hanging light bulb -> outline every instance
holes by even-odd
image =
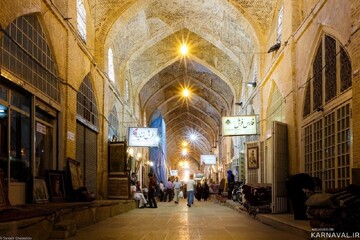
[[[189,97],[190,95],[190,90],[186,88],[184,88],[182,92],[183,97]]]
[[[183,43],[180,48],[180,53],[184,56],[186,56],[187,55],[189,50],[187,45],[184,43]]]

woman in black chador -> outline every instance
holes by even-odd
[[[207,201],[209,194],[209,187],[207,183],[208,182],[205,182],[203,187],[202,196],[205,202],[206,201]]]
[[[228,199],[231,199],[232,197],[232,192],[234,188],[235,182],[235,177],[231,170],[228,170],[227,172],[228,188]]]
[[[202,187],[200,183],[201,182],[198,182],[196,188],[195,198],[199,201],[201,201],[202,195]]]

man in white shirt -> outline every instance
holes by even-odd
[[[144,196],[140,187],[140,182],[138,181],[137,180],[136,185],[132,185],[130,188],[130,190],[134,200],[138,200],[139,202],[139,208],[144,208],[147,203],[147,201]]]
[[[179,200],[179,194],[181,190],[182,184],[179,180],[178,177],[176,177],[174,183],[173,182],[174,193],[175,197],[174,195],[175,204],[178,204]]]

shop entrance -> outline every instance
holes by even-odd
[[[46,178],[47,170],[55,169],[55,165],[56,143],[55,145],[53,130],[56,122],[56,118],[43,111],[38,107],[33,107],[32,102],[37,100],[31,94],[23,93],[14,89],[0,84],[0,167],[4,173],[4,179],[9,191],[9,200],[12,205],[23,204],[33,201],[32,196],[32,186],[33,178]],[[31,141],[33,135],[36,141]],[[32,119],[35,119],[34,123],[32,123]],[[33,144],[35,144],[35,148],[32,148]],[[40,104],[35,105],[40,106]]]

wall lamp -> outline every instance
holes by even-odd
[[[241,107],[242,105],[243,107],[243,102],[238,102],[236,103],[234,104]]]
[[[257,82],[248,82],[247,85],[251,87],[254,87],[255,88],[257,84],[255,83]]]

